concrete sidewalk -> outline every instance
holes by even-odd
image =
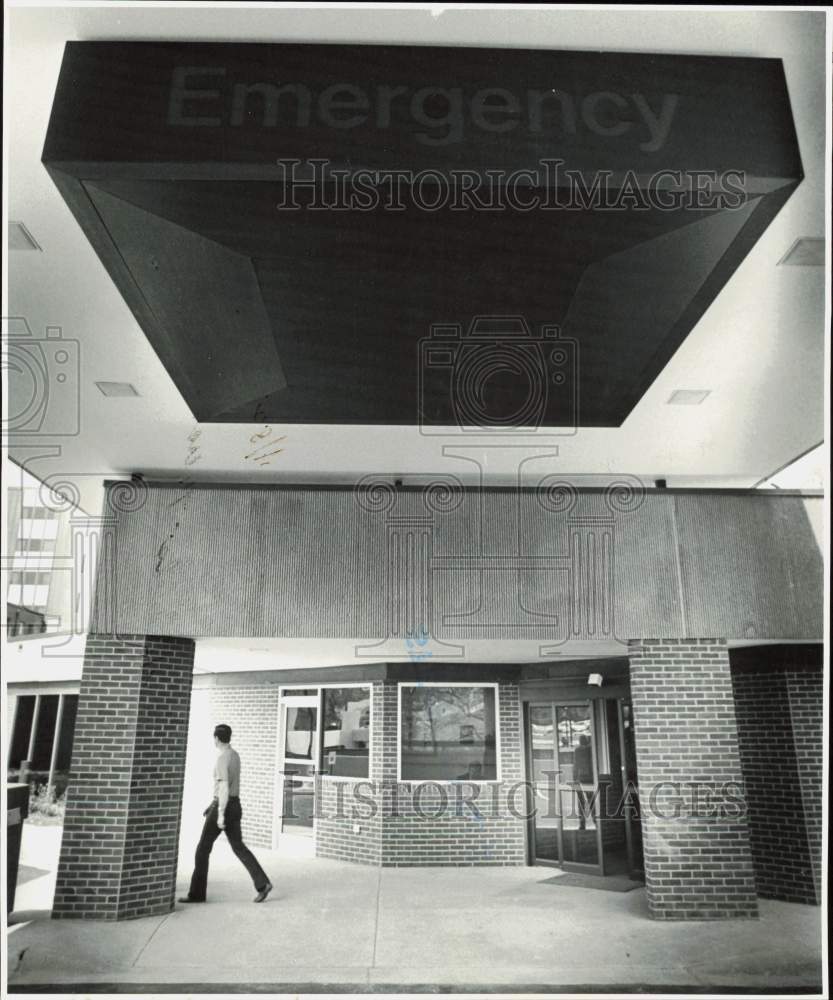
[[[818,908],[761,900],[761,920],[708,923],[662,923],[648,920],[643,889],[622,893],[563,887],[542,882],[557,873],[548,868],[377,869],[323,860],[285,859],[266,851],[256,851],[277,888],[264,905],[254,905],[246,874],[222,840],[215,849],[207,904],[182,906],[166,916],[118,923],[50,920],[45,909],[9,936],[9,990],[131,991],[220,991],[293,992],[386,991],[454,987],[464,990],[543,991],[593,987],[598,992],[622,992],[648,989],[735,990],[819,992],[821,982],[821,912]],[[185,892],[191,862],[182,859],[179,895]]]

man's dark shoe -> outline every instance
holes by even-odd
[[[202,903],[206,901],[203,899],[196,899],[188,896],[178,898],[178,902],[183,903]]]
[[[268,894],[272,891],[273,887],[271,883],[267,882],[266,886],[259,890],[256,896],[253,901],[256,903],[261,903],[267,898]]]

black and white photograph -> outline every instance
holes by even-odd
[[[212,2],[200,0],[5,0],[3,61],[2,586],[6,592],[2,695],[5,995],[489,996],[828,997],[829,578],[832,7],[816,6]]]

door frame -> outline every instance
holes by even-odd
[[[557,737],[558,727],[557,708],[562,707],[587,706],[591,729],[592,760],[594,780],[594,797],[597,811],[600,801],[598,797],[599,783],[596,714],[594,702],[598,700],[593,698],[554,698],[548,699],[531,699],[523,703],[523,734],[528,781],[527,859],[529,864],[556,867],[566,871],[604,875],[604,857],[602,841],[602,827],[597,813],[594,819],[595,825],[598,862],[594,864],[564,861],[563,836],[563,818],[561,812],[560,756]],[[553,713],[553,745],[556,774],[555,792],[558,804],[559,820],[556,828],[559,860],[540,859],[535,856],[535,807],[534,775],[530,721],[530,709],[537,706],[550,706]]]
[[[630,698],[620,697],[616,698],[619,739],[620,761],[623,795],[625,795],[628,785],[627,760],[625,730],[624,706],[626,702],[630,707],[630,719],[631,739],[635,740],[635,735],[633,731],[633,710]],[[633,806],[629,797],[624,809],[624,814],[626,845],[628,865],[631,875],[644,870],[644,857],[642,866],[638,866],[636,862],[636,856]],[[641,815],[639,819],[640,855],[642,852],[641,842],[642,838],[642,822]],[[639,800],[638,771],[637,780],[634,785],[638,802]]]
[[[318,688],[317,693],[313,695],[299,695],[291,693],[292,689],[281,689],[279,693],[279,704],[275,788],[276,820],[273,830],[273,849],[290,849],[292,853],[307,856],[314,856],[315,830],[315,809],[313,809],[313,820],[310,834],[300,834],[283,828],[284,793],[286,780],[285,767],[287,762],[285,757],[286,743],[286,717],[288,709],[300,707],[315,708],[316,716],[311,765],[310,777],[303,776],[300,780],[309,781],[313,789],[313,803],[316,801],[316,783],[318,779],[318,763],[320,756],[322,729],[321,711],[322,707],[322,689]],[[299,780],[296,775],[293,780]]]

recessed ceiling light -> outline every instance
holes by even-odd
[[[8,225],[8,242],[9,250],[36,251],[42,251],[42,247],[37,242],[22,222],[9,220]]]
[[[139,394],[132,384],[124,382],[96,381],[96,385],[105,397],[137,397]]]
[[[671,405],[698,405],[702,403],[710,393],[710,390],[679,389],[674,391],[666,402]]]
[[[824,266],[824,238],[798,238],[779,262],[779,265],[796,266]]]

